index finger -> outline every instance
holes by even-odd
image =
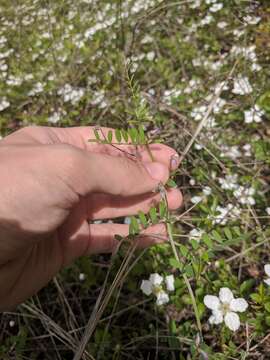
[[[128,156],[131,154],[137,157],[143,162],[148,162],[152,160],[148,150],[147,150],[146,146],[137,146],[126,144],[116,145],[117,141],[115,135],[115,129],[103,127],[99,127],[100,138],[103,139],[103,137],[107,138],[110,131],[112,132],[112,142],[114,146],[107,144],[102,144],[93,142],[89,142],[89,139],[95,140],[95,127],[80,126],[82,127],[60,128],[51,128],[49,129],[55,133],[60,142],[67,143],[85,150],[96,153],[101,153],[113,156]],[[175,170],[179,164],[179,157],[176,151],[167,145],[154,143],[149,145],[149,148],[155,160],[162,163],[170,169]]]

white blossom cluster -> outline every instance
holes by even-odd
[[[255,205],[256,202],[253,196],[254,196],[255,192],[255,189],[251,187],[238,186],[238,187],[233,193],[233,194],[240,204],[245,205]]]
[[[250,83],[248,78],[244,76],[240,75],[238,75],[234,80],[234,86],[232,90],[232,93],[238,95],[246,95],[252,93],[253,89]]]
[[[208,215],[208,217],[212,222],[215,225],[226,225],[229,220],[231,219],[233,220],[238,219],[241,213],[241,209],[237,206],[232,204],[233,203],[230,203],[223,207],[219,205],[217,206],[215,210],[216,214],[214,215]]]
[[[85,90],[82,88],[77,88],[73,87],[69,84],[65,84],[64,86],[57,91],[57,94],[62,96],[64,102],[71,102],[73,106],[74,105],[79,102],[84,95],[85,94]]]
[[[198,242],[199,242],[201,238],[204,233],[204,231],[198,228],[196,228],[192,229],[189,233],[189,239],[193,239],[197,241]]]
[[[229,175],[231,174],[227,175],[226,174],[225,178],[218,178],[218,180],[220,184],[222,189],[227,190],[235,190],[238,186],[237,182],[238,180],[238,176],[237,174]]]
[[[181,96],[182,90],[180,89],[174,89],[170,90],[165,90],[163,96],[163,100],[166,104],[171,105],[174,98],[177,98],[180,94]]]
[[[258,123],[262,122],[262,118],[265,114],[265,112],[257,105],[256,105],[249,110],[244,111],[244,119],[245,123],[249,123],[248,124],[253,122]]]
[[[36,83],[32,89],[32,91],[31,89],[28,93],[28,96],[34,96],[43,92],[44,90],[44,84],[40,83],[42,82],[37,82],[39,83]]]
[[[260,71],[262,68],[258,62],[258,60],[256,52],[256,45],[252,45],[245,47],[234,45],[231,49],[230,54],[235,58],[239,58],[239,56],[242,56],[247,60],[251,62],[251,70],[254,71]]]
[[[227,157],[232,159],[235,160],[241,157],[242,155],[241,150],[240,152],[239,146],[235,145],[231,146],[225,145],[227,144],[224,144],[220,145],[220,151],[221,149],[220,156],[222,158]]]
[[[251,144],[247,143],[242,146],[242,148],[239,147],[241,146],[236,145],[228,146],[230,145],[222,144],[220,146],[220,157],[222,158],[227,157],[233,160],[235,160],[242,157],[243,156],[250,157],[251,155]]]

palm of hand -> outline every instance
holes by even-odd
[[[4,309],[20,302],[35,292],[48,282],[62,267],[81,255],[94,253],[111,252],[116,245],[115,234],[127,235],[129,226],[122,224],[90,224],[88,220],[107,219],[135,214],[140,210],[147,211],[151,205],[159,200],[159,195],[150,192],[157,181],[141,178],[143,174],[134,168],[139,165],[123,157],[123,153],[107,145],[99,145],[87,143],[93,129],[84,127],[63,129],[37,127],[23,129],[5,138],[0,145],[0,156],[3,175],[0,180],[3,191],[0,204],[0,300],[0,308]],[[176,152],[172,149],[163,145],[155,145],[151,151],[168,170],[171,156]],[[154,233],[165,234],[165,227],[161,224],[147,230],[152,236],[141,238],[141,245],[145,246],[159,241],[154,237]],[[176,209],[181,203],[181,193],[177,190],[168,191],[169,206]],[[140,152],[141,162],[149,162],[148,152],[143,150]],[[165,170],[162,180],[166,181],[168,174]],[[123,146],[130,152],[134,151],[131,146]],[[89,169],[84,168],[89,163]]]

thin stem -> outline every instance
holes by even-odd
[[[188,278],[187,278],[186,274],[182,274],[184,281],[186,285],[191,298],[192,303],[196,319],[198,329],[200,333],[201,339],[202,337],[202,328],[201,324],[200,319],[198,308],[196,302],[193,291]],[[171,223],[167,222],[167,230],[169,238],[172,248],[175,258],[179,263],[180,261],[180,259],[177,252],[174,241],[173,236]]]

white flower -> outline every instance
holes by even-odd
[[[212,189],[208,186],[207,186],[203,188],[203,192],[205,196],[209,196],[212,192]]]
[[[191,114],[190,114],[192,118],[196,121],[200,121],[202,120],[204,116],[207,111],[207,107],[206,105],[202,105],[202,106],[197,107],[192,110]]]
[[[0,100],[0,111],[2,111],[9,107],[10,106],[10,102],[8,101],[6,97],[5,97],[1,99]]]
[[[156,295],[156,304],[159,306],[165,304],[169,302],[169,297],[165,290],[163,289],[162,285],[164,278],[157,273],[154,273],[150,275],[149,280],[143,280],[141,284],[140,288],[144,294],[148,296],[152,294]],[[165,276],[165,282],[167,290],[168,291],[174,291],[174,276],[172,275],[167,275],[169,276]]]
[[[238,187],[233,193],[233,194],[238,200],[242,205],[255,205],[255,200],[253,197],[253,196],[255,193],[255,189],[251,187],[247,188],[246,188],[243,186],[238,186]]]
[[[228,23],[224,21],[222,21],[218,23],[217,26],[218,28],[223,29],[226,27],[227,27]]]
[[[224,207],[218,206],[216,208],[216,212],[218,212],[218,214],[214,216],[214,218],[211,217],[214,224],[225,225],[229,219],[229,218],[234,219],[239,217],[241,213],[241,211],[238,207],[233,205],[234,204],[229,203],[228,205]]]
[[[245,111],[244,112],[245,119],[245,123],[250,123],[254,122],[258,123],[262,121],[262,116],[264,115],[264,111],[260,109],[261,108],[257,105],[254,106],[254,107],[249,110]]]
[[[223,91],[225,91],[229,89],[229,87],[226,83],[225,81],[220,81],[222,82],[219,82],[212,87],[212,90],[214,90],[214,93],[217,94],[222,90]]]
[[[199,7],[201,4],[201,0],[194,0],[193,3],[190,4],[190,8],[194,9]]]
[[[230,330],[235,331],[239,329],[240,325],[240,320],[238,314],[235,312],[243,312],[247,310],[248,304],[245,299],[241,298],[234,299],[233,292],[228,288],[224,287],[219,290],[219,297],[211,295],[206,295],[204,298],[204,303],[206,307],[212,310],[212,314],[209,319],[210,324],[219,324],[224,321],[226,325]]]
[[[240,152],[238,147],[237,145],[231,146],[224,145],[220,147],[222,151],[220,154],[221,157],[228,157],[234,160],[242,156],[241,152]]]
[[[196,144],[195,142],[194,147],[196,150],[200,150],[204,148],[203,147],[201,144],[197,143]]]
[[[159,306],[163,305],[169,302],[169,297],[167,293],[163,291],[159,291],[156,295],[157,298],[156,303]]]
[[[189,235],[190,239],[193,239],[197,241],[198,242],[199,242],[203,234],[203,231],[200,229],[195,228],[193,229],[189,232]]]
[[[192,178],[189,180],[189,184],[192,186],[195,186],[196,182],[194,178]]]
[[[149,61],[153,61],[155,57],[155,52],[153,51],[149,52],[146,54],[147,61],[148,60]]]
[[[251,84],[250,86],[249,80],[247,77],[239,76],[235,79],[234,80],[234,87],[232,91],[235,94],[239,95],[243,95],[250,94],[252,91],[253,90]]]
[[[240,30],[242,29],[236,29],[234,30],[233,31],[233,35],[234,35],[238,38],[239,38],[245,34],[245,30],[244,29]]]
[[[261,18],[259,17],[253,17],[249,15],[247,15],[243,20],[250,25],[255,25],[260,22]]]
[[[191,198],[191,202],[194,204],[196,204],[202,201],[203,198],[200,196],[195,196]]]
[[[84,96],[85,90],[82,88],[75,88],[70,85],[71,84],[66,84],[56,92],[58,95],[62,95],[64,103],[65,102],[71,102],[73,106],[74,105],[79,102],[82,97]]]
[[[165,281],[166,285],[168,291],[173,291],[175,290],[174,283],[174,277],[173,275],[169,275],[165,277]]]
[[[266,212],[270,217],[270,207],[268,207],[266,208]]]
[[[265,264],[264,266],[264,270],[266,274],[268,277],[268,278],[264,280],[265,283],[270,286],[270,264]]]
[[[44,90],[44,85],[40,82],[39,82],[35,84],[32,90],[28,92],[28,96],[34,96],[38,94],[43,92]]]
[[[60,114],[56,112],[55,112],[49,117],[48,118],[48,122],[55,124],[58,122],[59,122],[60,118],[61,118],[61,114]]]
[[[201,27],[202,26],[210,24],[212,22],[213,18],[211,15],[209,15],[205,16],[200,22]]]
[[[251,156],[251,145],[249,144],[244,144],[246,145],[242,145],[244,146],[242,147],[244,151],[244,155],[247,156]]]
[[[231,174],[227,175],[226,174],[225,178],[218,178],[219,183],[221,184],[221,188],[225,190],[233,190],[237,188],[238,186],[237,182],[238,176],[239,175],[235,174],[229,175]]]
[[[14,320],[10,320],[9,323],[9,325],[11,328],[15,326],[15,321]]]
[[[215,3],[217,4],[213,4],[209,9],[210,12],[214,12],[214,13],[219,11],[223,8],[223,4],[221,3]]]
[[[86,277],[87,276],[83,273],[80,273],[79,275],[79,279],[80,281],[84,281]]]

